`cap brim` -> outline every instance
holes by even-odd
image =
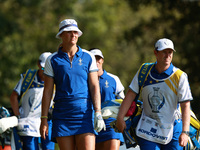
[[[156,50],[161,51],[166,49],[170,49],[174,51],[175,53],[176,51],[176,50],[172,48],[167,48],[169,47],[165,48],[159,49]]]
[[[98,56],[102,58],[105,58],[103,56],[99,54],[95,54],[94,56]]]
[[[95,56],[99,56],[104,59],[104,57],[101,51],[102,50],[96,49],[92,49],[90,52]]]
[[[44,62],[40,62],[41,67],[45,67],[45,63]]]
[[[75,27],[71,26],[73,27],[68,27],[63,29],[57,33],[56,38],[61,39],[60,36],[60,34],[64,31],[77,31],[78,33],[78,37],[79,37],[83,34],[81,30],[80,30],[76,27]]]

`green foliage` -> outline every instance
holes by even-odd
[[[197,71],[200,66],[198,62],[200,55],[199,51],[200,47],[199,39],[200,33],[199,23],[200,17],[200,2],[185,0],[180,1],[154,0],[150,1],[132,0],[126,0],[122,1],[118,0],[58,0],[36,0],[32,1],[28,0],[7,0],[5,1],[0,1],[0,25],[1,29],[0,36],[0,47],[1,51],[0,58],[0,85],[1,89],[0,93],[1,105],[5,105],[9,106],[9,97],[12,90],[17,83],[20,77],[20,73],[24,72],[28,68],[37,68],[37,61],[40,54],[45,51],[56,52],[60,41],[54,37],[57,34],[60,21],[66,18],[73,18],[77,20],[79,27],[84,33],[79,39],[78,45],[85,49],[89,49],[95,47],[101,49],[105,57],[104,68],[109,72],[118,75],[127,91],[129,85],[139,66],[145,62],[154,62],[155,58],[153,52],[155,42],[160,38],[166,37],[171,39],[174,43],[177,51],[174,55],[173,63],[187,73],[189,77],[190,84],[194,99],[193,106],[195,114],[200,106],[198,98],[200,91],[200,72]]]

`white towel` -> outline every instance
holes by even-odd
[[[18,120],[16,116],[11,116],[13,117],[8,117],[0,119],[0,134],[1,134],[7,130],[8,129],[14,127],[18,125]]]

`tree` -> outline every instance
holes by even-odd
[[[9,0],[5,1],[0,1],[0,22],[1,20],[0,45],[1,52],[0,59],[0,87],[2,87],[0,93],[1,105],[9,105],[9,97],[12,90],[19,79],[19,74],[23,72],[28,68],[36,68],[37,59],[42,52],[46,51],[55,52],[60,42],[59,40],[55,39],[60,21],[66,18],[73,18],[78,21],[79,28],[83,31],[83,35],[79,39],[78,45],[86,49],[97,47],[103,51],[105,58],[105,69],[110,72],[119,76],[124,86],[127,90],[132,78],[141,64],[145,62],[154,62],[155,60],[153,53],[154,43],[160,38],[166,37],[171,39],[174,43],[177,51],[174,55],[173,63],[188,74],[193,96],[195,100],[192,104],[196,114],[200,104],[198,98],[200,90],[199,86],[200,82],[200,72],[197,71],[200,66],[198,62],[200,45],[198,41],[199,37],[199,21],[200,1],[189,1],[185,0],[179,1],[155,0],[149,1],[133,0],[127,0],[123,1],[117,0],[58,0],[48,0],[44,1],[38,0],[33,1],[25,0]]]

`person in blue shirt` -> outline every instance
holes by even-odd
[[[189,133],[190,119],[190,102],[193,98],[191,92],[188,80],[187,74],[178,68],[173,66],[172,62],[173,54],[175,51],[173,43],[170,39],[162,38],[157,41],[155,45],[154,53],[157,61],[153,65],[144,83],[142,88],[141,95],[143,103],[143,109],[141,117],[137,125],[136,132],[138,142],[141,150],[183,150],[183,147],[187,145]],[[120,132],[123,132],[126,127],[126,125],[123,119],[130,106],[132,102],[135,98],[140,89],[138,80],[139,70],[134,77],[129,87],[129,89],[122,103],[118,114],[116,126]],[[179,113],[181,108],[181,114]]]
[[[54,100],[54,107],[52,115],[52,120],[53,124],[52,129],[52,140],[57,142],[60,149],[63,150],[72,150],[76,149],[93,150],[95,149],[95,137],[96,131],[99,132],[103,129],[105,129],[105,124],[102,118],[101,113],[101,101],[99,85],[97,72],[98,70],[96,63],[95,57],[88,51],[83,49],[77,45],[78,38],[82,35],[82,31],[78,27],[77,22],[73,19],[64,19],[59,25],[59,31],[56,37],[62,40],[62,42],[59,47],[58,51],[52,54],[47,60],[45,64],[45,71],[44,69],[45,79],[44,92],[42,102],[42,111],[40,131],[42,138],[45,138],[45,136],[48,132],[47,116],[50,103],[50,99],[52,96],[54,85],[55,83],[56,90]]]
[[[101,95],[101,104],[103,104],[109,101],[116,99],[124,98],[124,88],[120,80],[117,76],[107,72],[103,69],[104,57],[101,51],[102,50],[100,50],[96,48],[93,48],[89,50],[92,54],[93,53],[96,59],[97,66],[99,70],[98,73],[100,87]],[[97,136],[96,137],[96,150],[119,150],[120,144],[124,142],[122,133],[118,133],[114,131],[114,130],[110,125],[110,123],[114,120],[116,120],[114,118],[110,118],[108,119],[104,119],[106,126],[106,130],[104,131],[99,132]]]

